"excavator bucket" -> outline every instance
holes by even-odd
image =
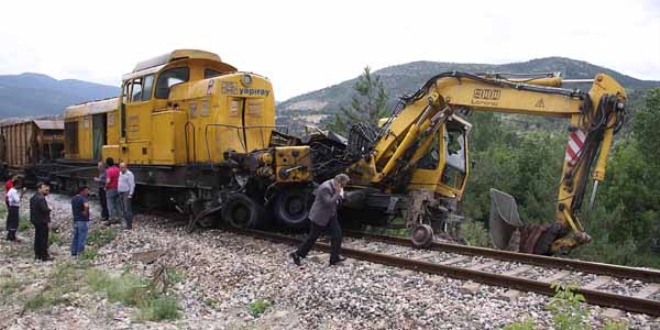
[[[493,188],[490,188],[490,197],[491,201],[490,206],[490,213],[489,224],[491,240],[498,249],[506,250],[508,248],[512,235],[517,229],[523,225],[520,220],[516,202],[513,196]]]

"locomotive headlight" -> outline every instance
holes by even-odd
[[[242,77],[241,81],[243,85],[247,86],[251,84],[252,82],[252,77],[248,74],[244,74]]]

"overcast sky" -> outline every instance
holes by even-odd
[[[296,95],[332,85],[359,75],[366,64],[375,69],[420,60],[457,62],[504,63],[549,56],[565,56],[608,67],[637,78],[660,80],[660,0],[582,1],[578,0],[526,1],[469,1],[357,1],[288,1],[284,0],[220,1],[105,1],[36,1],[22,0],[3,3],[0,18],[0,74],[31,72],[45,73],[58,79],[73,78],[119,86],[121,75],[131,71],[136,62],[179,48],[195,48],[216,52],[225,61],[243,70],[263,74],[273,81],[276,99],[281,101]]]

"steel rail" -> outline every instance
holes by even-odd
[[[604,275],[644,281],[649,282],[660,283],[660,271],[651,269],[636,268],[617,265],[599,263],[555,257],[529,254],[456,244],[439,242],[433,242],[427,249],[434,251],[454,253],[463,255],[482,256],[505,261],[516,262],[535,265],[545,267],[551,267],[600,275]],[[380,242],[404,246],[415,247],[408,238],[385,235],[351,231],[344,231],[344,235],[353,238],[362,238]]]
[[[356,259],[421,272],[438,275],[442,275],[464,280],[470,280],[484,284],[537,293],[548,296],[553,296],[555,292],[550,283],[475,270],[447,265],[432,263],[350,248],[342,248],[342,255]],[[583,295],[587,303],[607,307],[615,308],[631,312],[643,313],[656,317],[660,316],[660,301],[621,295],[589,289],[579,288],[575,292]],[[236,229],[226,229],[238,234],[285,244],[293,245],[298,244],[301,240],[284,235],[256,230]],[[330,245],[325,243],[317,243],[316,248],[325,252],[330,251]]]

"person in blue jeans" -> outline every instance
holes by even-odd
[[[71,254],[74,258],[84,251],[88,231],[89,215],[89,201],[88,203],[89,187],[84,186],[79,189],[78,194],[74,196],[71,203],[74,221],[73,238],[71,248]]]

